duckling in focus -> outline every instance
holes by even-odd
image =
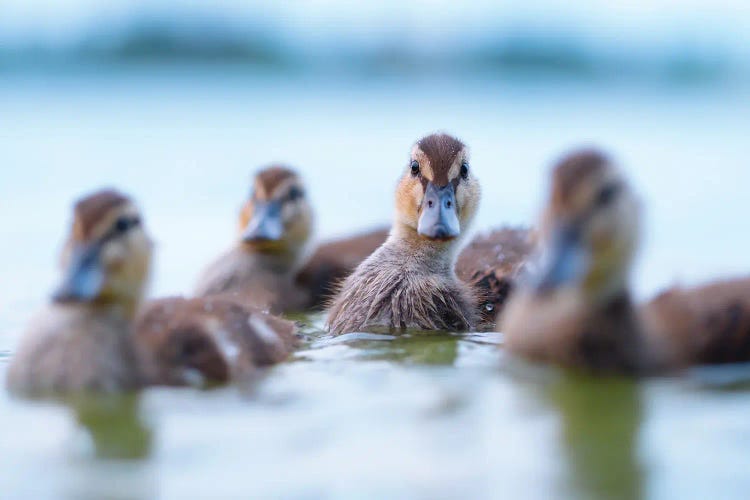
[[[327,324],[332,333],[339,334],[375,328],[465,331],[474,329],[479,322],[476,293],[456,277],[454,267],[459,242],[469,226],[477,210],[480,197],[480,185],[469,167],[468,149],[460,140],[446,134],[432,134],[414,144],[409,161],[396,189],[396,216],[388,239],[345,280],[329,308]]]
[[[230,297],[191,300],[177,299],[157,301],[145,307],[145,319],[139,320],[138,331],[134,331],[134,320],[140,307],[151,263],[152,244],[142,225],[142,218],[134,204],[127,196],[112,190],[104,190],[81,199],[75,206],[72,230],[63,254],[64,279],[51,304],[30,326],[8,370],[7,384],[10,391],[21,395],[34,396],[87,392],[95,393],[128,391],[150,384],[193,384],[197,373],[203,380],[226,381],[229,375],[248,372],[250,368],[278,361],[290,352],[294,342],[292,323],[266,315]],[[166,356],[160,348],[166,344],[175,351],[176,355]],[[224,373],[212,371],[215,366],[224,366]],[[149,318],[159,319],[159,329]],[[194,363],[195,359],[205,360],[204,364]]]
[[[740,279],[691,290],[675,290],[664,293],[642,308],[636,308],[631,298],[628,283],[633,257],[638,245],[640,223],[640,205],[622,173],[605,154],[594,150],[577,151],[563,158],[553,170],[551,192],[540,223],[541,246],[547,251],[542,257],[542,272],[524,289],[515,294],[498,320],[509,350],[534,360],[549,362],[600,372],[643,374],[683,368],[692,364],[740,361],[750,359],[750,279]]]
[[[252,193],[241,209],[239,221],[239,239],[234,248],[219,258],[204,271],[195,290],[196,297],[227,292],[239,292],[254,304],[279,312],[304,309],[311,300],[308,292],[295,284],[295,276],[312,230],[312,209],[306,197],[301,180],[295,172],[288,168],[280,166],[272,166],[258,172],[254,179]]]
[[[116,392],[138,388],[141,382],[131,336],[132,320],[140,303],[150,268],[152,243],[143,228],[138,210],[127,197],[113,190],[105,190],[83,198],[75,204],[73,225],[61,259],[64,275],[62,283],[53,296],[51,304],[32,321],[8,369],[7,384],[10,392],[32,396],[63,392]]]
[[[511,295],[516,283],[524,272],[527,261],[535,246],[535,232],[526,228],[512,228],[508,227],[481,233],[473,238],[460,252],[455,267],[457,277],[479,293],[478,310],[481,320],[478,330],[489,331],[494,329],[497,315]],[[311,307],[316,308],[322,307],[334,295],[336,286],[388,239],[389,230],[384,228],[320,244],[297,275],[297,282],[311,293],[313,299]]]

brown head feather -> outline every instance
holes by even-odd
[[[576,151],[565,156],[558,162],[553,172],[553,182],[552,205],[556,206],[568,204],[578,191],[578,187],[610,164],[610,158],[604,153],[595,149],[586,149]]]
[[[429,160],[433,175],[432,183],[440,187],[447,185],[450,181],[448,174],[457,156],[466,146],[459,140],[447,134],[441,133],[427,136],[417,142],[417,145]]]
[[[278,165],[273,165],[258,172],[255,177],[256,197],[262,200],[270,199],[275,190],[283,183],[287,180],[297,176],[296,172],[286,166]]]
[[[115,208],[131,202],[129,198],[121,193],[112,189],[105,189],[87,196],[76,202],[74,209],[73,239],[82,241],[90,238],[94,229],[106,214]]]

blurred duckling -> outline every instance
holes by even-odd
[[[640,230],[640,204],[621,172],[605,154],[594,150],[583,150],[568,155],[553,169],[551,191],[540,225],[540,239],[544,250],[541,272],[529,285],[514,295],[498,322],[509,350],[531,359],[595,371],[640,374],[679,369],[693,364],[741,361],[750,359],[750,279],[740,279],[689,290],[667,291],[640,309],[633,304],[628,285],[632,261],[637,248]]]
[[[236,295],[225,294],[193,299],[174,297],[155,300],[146,304],[136,320],[135,343],[145,384],[205,386],[224,383],[234,380],[249,381],[265,367],[284,361],[294,349],[297,343],[295,323],[268,314],[238,299]]]
[[[31,323],[11,361],[7,376],[7,386],[13,393],[28,395],[40,395],[63,392],[116,392],[137,388],[140,384],[137,361],[132,344],[132,320],[140,303],[150,268],[152,243],[143,228],[138,210],[127,197],[115,191],[105,190],[83,198],[75,204],[73,225],[61,259],[64,274],[62,283],[53,296],[52,301]]]
[[[251,371],[245,368],[268,364],[283,359],[293,346],[293,324],[267,315],[229,298],[159,301],[146,306],[146,318],[153,317],[159,311],[160,329],[146,319],[138,322],[142,331],[135,332],[133,323],[140,306],[151,264],[152,242],[144,230],[140,213],[127,196],[112,190],[104,190],[81,199],[75,206],[72,230],[63,254],[64,279],[52,302],[29,327],[8,370],[7,384],[11,392],[30,396],[85,392],[123,392],[150,384],[192,384],[199,374],[202,380],[227,381],[229,374]],[[179,354],[169,357],[158,349],[167,344]],[[212,368],[217,365],[226,366],[226,373],[217,374]],[[163,307],[164,302],[178,305],[186,302],[190,307]],[[195,365],[196,356],[208,361]]]
[[[255,176],[251,195],[241,209],[239,220],[239,236],[236,245],[228,252],[220,257],[204,271],[195,290],[197,297],[228,292],[238,292],[253,303],[276,312],[304,309],[312,299],[307,291],[295,283],[295,275],[301,264],[305,248],[312,231],[312,209],[307,199],[301,180],[293,170],[280,166],[272,166],[262,170]]]
[[[330,305],[327,322],[330,332],[338,334],[375,328],[465,331],[474,329],[479,321],[476,293],[456,277],[454,267],[460,238],[464,235],[477,210],[480,198],[480,185],[470,168],[467,148],[460,140],[446,134],[433,134],[422,139],[414,145],[407,165],[396,189],[396,216],[388,239],[345,280]]]

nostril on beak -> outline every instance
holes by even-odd
[[[446,208],[450,208],[452,207],[452,203],[449,199],[446,203]]]
[[[432,200],[428,200],[428,207],[431,208],[433,207],[433,202]]]

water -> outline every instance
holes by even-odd
[[[211,77],[184,70],[147,75],[117,74],[58,77],[5,77],[0,82],[0,260],[0,371],[2,375],[27,318],[43,303],[56,278],[55,259],[68,224],[70,199],[100,185],[115,185],[137,196],[158,246],[153,295],[188,291],[202,265],[229,244],[238,207],[255,166],[280,159],[301,168],[316,207],[318,236],[324,238],[389,221],[393,186],[413,140],[431,130],[445,129],[460,135],[473,149],[472,166],[483,183],[483,200],[476,228],[532,222],[544,193],[544,178],[551,159],[572,144],[596,142],[610,148],[624,163],[643,199],[646,218],[643,249],[633,280],[639,298],[677,280],[687,283],[747,271],[750,158],[747,114],[750,92],[743,88],[641,88],[576,84],[542,85],[519,82],[400,80],[365,82],[252,78],[240,72]],[[749,483],[748,369],[696,371],[681,377],[640,382],[618,379],[590,379],[527,365],[503,354],[500,334],[385,336],[359,333],[332,340],[320,330],[321,316],[304,317],[308,340],[289,362],[274,368],[255,386],[208,391],[153,389],[136,398],[73,402],[70,407],[49,403],[28,404],[0,396],[0,491],[3,497],[137,498],[162,497],[478,497],[599,497],[616,490],[614,497],[689,498],[745,498]],[[101,416],[117,409],[117,422]]]

